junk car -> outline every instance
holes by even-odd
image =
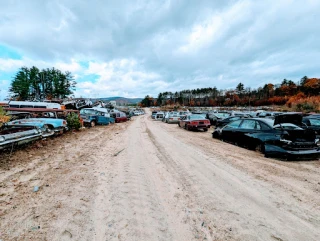
[[[31,126],[39,128],[42,132],[42,136],[46,137],[50,136],[54,134],[61,134],[65,131],[68,130],[66,120],[61,119],[49,118],[28,118],[26,119],[22,119],[16,120],[6,123],[7,126],[17,126],[15,127],[22,126]]]
[[[241,119],[243,118],[240,116],[231,116],[223,119],[217,119],[216,124],[216,128],[221,128],[230,123],[231,122]]]
[[[31,142],[42,138],[42,133],[40,129],[36,127],[32,126],[12,126],[4,125],[0,130],[0,150],[10,148]]]
[[[160,120],[161,121],[164,117],[165,116],[163,112],[157,112],[154,119],[156,120]]]
[[[179,123],[180,119],[180,116],[178,112],[170,112],[166,113],[166,114],[164,118],[164,122],[167,123],[175,123],[175,124]]]
[[[264,154],[266,157],[273,156],[283,156],[287,157],[302,156],[314,156],[318,157],[320,154],[320,144],[319,139],[317,139],[314,131],[302,128],[294,124],[290,123],[282,122],[275,117],[275,121],[270,119],[255,118],[241,119],[232,122],[221,128],[216,129],[212,134],[214,138],[219,138],[225,141],[233,143],[237,145],[246,147],[253,150],[257,150]]]
[[[152,111],[152,113],[151,118],[154,119],[155,119],[155,117],[157,113],[157,111]]]
[[[80,110],[80,115],[82,119],[85,126],[88,126],[93,127],[97,125],[108,125],[111,123],[115,123],[115,119],[111,117],[107,110],[108,109],[102,110],[100,110],[92,108],[85,108]]]
[[[181,127],[184,128],[187,130],[197,130],[201,129],[204,131],[208,131],[208,130],[210,127],[210,121],[207,119],[202,115],[192,114],[193,115],[189,115],[182,117],[181,118],[178,124],[180,128]]]
[[[216,125],[218,120],[221,120],[226,118],[230,116],[230,114],[228,113],[208,113],[206,117],[210,120],[210,124],[212,125]]]
[[[111,117],[113,117],[114,118],[116,123],[125,122],[128,120],[127,115],[123,112],[113,112],[115,113],[111,113]]]

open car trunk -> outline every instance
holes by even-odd
[[[296,113],[292,114],[283,114],[276,116],[275,115],[274,125],[286,123],[290,123],[300,126],[304,125],[302,123],[302,118],[303,118],[302,114]]]

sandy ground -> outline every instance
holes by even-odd
[[[39,142],[30,147],[14,152],[10,157],[0,153],[0,240],[125,240],[149,241],[158,240],[168,241],[211,240],[320,240],[320,160],[287,162],[279,160],[264,158],[260,153],[251,151],[216,140],[211,138],[211,132],[189,132],[177,126],[151,120],[148,113],[129,122],[94,128]],[[39,186],[39,192],[33,192],[34,186]]]

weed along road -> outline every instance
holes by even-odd
[[[58,138],[37,143],[35,147],[17,151],[9,157],[2,157],[0,176],[1,181],[0,192],[0,240],[130,240],[145,241],[161,240],[165,241],[216,240],[320,240],[320,160],[287,162],[262,156],[262,154],[222,142],[211,137],[212,129],[207,132],[186,131],[175,124],[168,124],[150,119],[150,109],[146,115],[135,117],[129,122],[87,129],[83,131],[68,134]],[[34,191],[35,186],[40,188]]]

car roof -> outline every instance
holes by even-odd
[[[247,118],[242,120],[254,120],[262,122],[270,126],[271,127],[273,127],[274,123],[274,120],[270,119],[260,118]]]

